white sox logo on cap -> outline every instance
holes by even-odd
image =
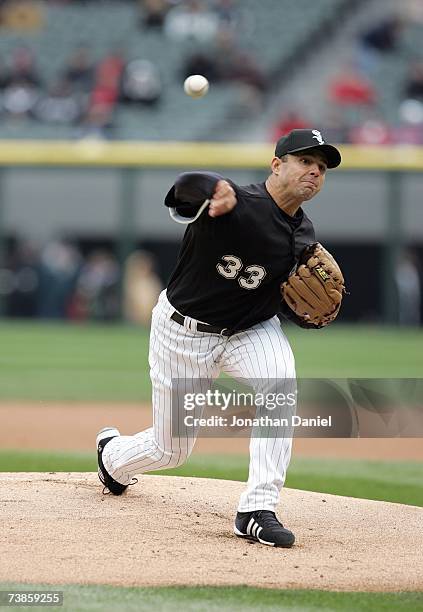
[[[293,154],[306,151],[310,149],[315,149],[320,147],[320,151],[325,155],[328,168],[336,168],[341,162],[341,155],[337,148],[332,145],[326,143],[320,130],[316,129],[294,129],[288,134],[281,137],[276,144],[275,151],[275,156],[281,158],[287,154]]]
[[[319,145],[321,145],[325,143],[322,136],[320,131],[316,130],[312,130],[313,138],[315,138],[318,142]]]

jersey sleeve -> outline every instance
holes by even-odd
[[[179,214],[183,216],[189,217],[195,214],[203,203],[213,195],[217,182],[224,178],[217,173],[207,172],[188,172],[180,174],[172,187],[167,194],[164,201],[165,206],[176,209]]]

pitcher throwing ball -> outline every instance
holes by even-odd
[[[181,174],[166,196],[165,203],[173,220],[187,225],[177,264],[166,290],[162,292],[152,318],[149,359],[153,392],[153,427],[132,436],[122,436],[116,428],[107,427],[97,435],[98,475],[105,488],[115,495],[122,495],[137,474],[181,465],[189,457],[195,442],[196,431],[174,437],[172,430],[174,411],[183,408],[174,405],[173,386],[175,380],[183,379],[189,392],[189,381],[212,380],[224,372],[236,378],[254,381],[255,391],[272,388],[276,381],[295,381],[294,355],[278,319],[288,318],[302,327],[313,329],[324,327],[336,317],[340,307],[344,286],[342,274],[332,256],[316,242],[312,223],[302,209],[302,204],[312,199],[323,188],[327,169],[337,167],[341,161],[340,153],[334,146],[327,144],[319,130],[294,130],[279,140],[271,164],[271,173],[265,182],[246,186],[239,186],[217,174],[206,172],[190,172]],[[294,534],[280,523],[275,514],[291,454],[292,434],[282,428],[268,437],[251,435],[248,483],[239,501],[234,528],[235,534],[270,546],[289,547],[295,542]]]

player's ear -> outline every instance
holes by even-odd
[[[275,174],[279,174],[280,172],[280,167],[282,163],[282,160],[278,157],[274,157],[271,162],[271,168],[273,173]]]

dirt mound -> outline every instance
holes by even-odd
[[[337,590],[381,591],[422,590],[421,546],[423,531],[423,508],[287,489],[283,491],[279,515],[296,534],[297,542],[293,549],[276,549],[245,541],[232,536],[232,525],[237,502],[244,485],[238,482],[162,476],[145,476],[122,497],[103,496],[96,475],[83,473],[17,474],[2,473],[0,477],[0,512],[1,532],[0,581],[43,583],[94,583],[127,586],[168,585],[224,585],[239,584],[280,588],[313,588]]]
[[[152,423],[152,412],[150,404],[138,404],[99,402],[13,402],[1,401],[0,406],[0,449],[20,449],[68,451],[92,451],[97,432],[107,424],[113,424],[125,435],[148,428]],[[339,459],[347,458],[394,461],[398,460],[423,461],[423,446],[420,438],[294,438],[293,456],[324,457]],[[196,442],[195,453],[230,454],[244,454],[248,457],[249,437],[208,438],[201,437]]]

